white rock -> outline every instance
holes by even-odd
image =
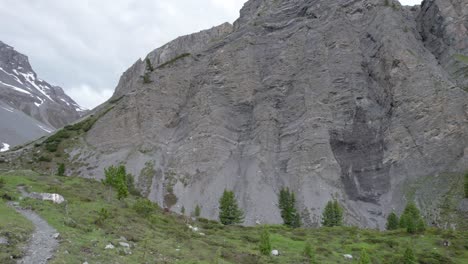
[[[199,233],[199,235],[204,236],[205,236],[205,233]]]
[[[115,248],[114,245],[110,244],[109,244],[107,245],[106,245],[105,249],[114,249]]]
[[[31,192],[30,197],[33,198],[46,201],[52,201],[53,203],[60,204],[64,202],[65,201],[64,197],[58,194],[52,193],[32,193]]]
[[[119,245],[123,247],[130,248],[130,245],[127,243],[123,242],[119,242]]]
[[[257,220],[255,221],[256,225],[261,225],[261,221],[259,220]]]
[[[279,251],[277,250],[272,250],[271,253],[272,256],[279,256]]]
[[[353,256],[349,254],[344,254],[346,255],[343,255],[345,259],[353,259]]]
[[[85,262],[82,263],[84,264],[89,264],[87,261]]]
[[[58,239],[60,235],[60,233],[55,233],[54,235],[53,233],[53,238],[56,239]]]

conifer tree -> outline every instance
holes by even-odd
[[[289,191],[289,188],[284,188],[280,190],[279,199],[279,207],[281,211],[281,215],[283,219],[284,224],[291,227],[296,228],[301,226],[300,216],[295,207],[295,195],[294,193]]]
[[[408,203],[400,219],[400,223],[399,224],[401,228],[406,228],[407,232],[411,234],[413,234],[417,232],[421,232],[425,231],[425,224],[423,219],[420,214],[419,210],[414,202],[409,202],[411,203]]]
[[[329,201],[326,206],[323,213],[322,220],[322,225],[328,227],[338,226],[342,226],[343,224],[343,210],[341,206],[339,204],[337,200],[333,200],[335,201]]]
[[[194,211],[194,217],[200,217],[201,213],[201,207],[197,204]]]
[[[399,225],[399,220],[397,215],[393,212],[388,216],[387,220],[386,229],[389,230],[394,230],[398,229]]]
[[[242,210],[238,208],[237,202],[233,191],[229,191],[225,189],[223,194],[219,201],[219,211],[220,209],[219,216],[220,222],[225,225],[229,225],[242,223],[243,221],[244,216]]]
[[[464,190],[465,198],[468,198],[468,172],[467,172],[464,177]]]
[[[358,264],[371,264],[371,261],[369,256],[366,250],[364,248],[361,252],[360,258],[359,259]]]
[[[412,249],[408,247],[405,252],[403,258],[403,264],[416,264],[416,258],[414,254]]]
[[[261,232],[259,245],[260,253],[264,255],[269,255],[271,251],[272,247],[271,249],[270,235],[268,230],[267,227],[263,227]]]

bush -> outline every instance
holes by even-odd
[[[305,245],[303,252],[304,258],[305,256],[309,263],[311,263],[313,262],[315,257],[310,242],[306,242]]]
[[[417,263],[412,249],[411,248],[407,248],[403,256],[403,264],[415,264]]]
[[[58,148],[60,142],[54,142],[56,141],[52,142],[46,143],[46,150],[50,152],[55,152],[59,149]]]
[[[464,176],[464,192],[465,198],[468,198],[468,171]]]
[[[60,176],[64,176],[65,172],[65,165],[64,163],[60,163],[57,169],[57,175]]]
[[[110,217],[110,214],[108,210],[104,208],[100,208],[102,209],[98,212],[98,216],[95,222],[96,225],[98,225],[102,226],[106,220]]]
[[[261,230],[259,249],[261,254],[265,255],[269,255],[272,249],[271,247],[270,236],[268,229],[265,227],[263,227],[262,232]]]
[[[6,182],[4,178],[2,177],[0,177],[0,188],[3,188],[5,186]]]
[[[38,159],[38,161],[43,162],[51,162],[51,158],[46,156],[40,156]]]
[[[361,264],[371,264],[371,261],[369,255],[368,255],[366,250],[364,248],[361,252],[361,253],[358,263]]]
[[[141,198],[143,199],[138,199],[133,206],[133,209],[140,215],[144,217],[148,217],[153,213],[156,211],[157,207],[154,203],[147,199]]]
[[[146,70],[150,72],[153,72],[154,71],[154,67],[153,67],[149,58],[147,58],[145,59],[146,65]]]

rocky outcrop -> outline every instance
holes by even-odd
[[[418,29],[421,33],[425,46],[432,52],[439,62],[450,75],[453,81],[468,92],[468,2],[460,0],[425,0],[421,7],[421,11],[417,19],[418,23]]]
[[[45,81],[38,78],[31,66],[26,56],[14,50],[14,48],[0,41],[0,116],[2,121],[0,125],[0,145],[4,143],[12,146],[17,145],[47,134],[77,119],[85,113],[85,110],[64,93],[61,87],[51,85]]]
[[[246,215],[245,223],[281,223],[277,201],[278,192],[283,187],[288,187],[295,192],[304,224],[318,226],[323,207],[334,196],[346,207],[346,221],[351,224],[382,228],[389,212],[402,209],[406,202],[405,187],[408,182],[431,175],[447,175],[468,169],[467,128],[467,93],[429,44],[423,29],[429,20],[424,14],[440,1],[426,1],[422,8],[402,8],[397,1],[368,0],[354,1],[346,0],[282,1],[252,0],[246,3],[233,27],[226,25],[179,39],[147,55],[156,69],[147,73],[151,82],[144,82],[141,77],[145,72],[145,62],[139,60],[123,75],[114,95],[115,105],[98,120],[87,134],[82,145],[68,149],[71,161],[81,165],[77,172],[86,177],[102,178],[105,167],[122,162],[148,192],[148,197],[161,205],[177,211],[183,206],[190,213],[200,204],[202,217],[217,218],[218,200],[225,188],[233,189]],[[466,41],[467,35],[461,36],[459,41]],[[442,33],[450,35],[454,32],[447,30]]]

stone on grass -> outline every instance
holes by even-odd
[[[271,253],[272,256],[279,256],[280,255],[278,250],[272,250]]]

